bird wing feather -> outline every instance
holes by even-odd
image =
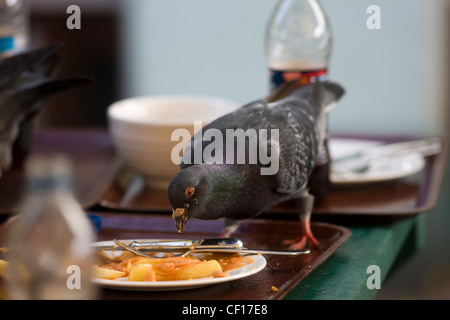
[[[317,140],[315,136],[314,121],[312,110],[306,102],[297,101],[293,99],[289,99],[278,102],[268,104],[262,100],[246,105],[236,111],[219,118],[203,128],[203,132],[209,129],[216,129],[220,130],[225,138],[227,129],[242,129],[245,131],[249,129],[267,129],[269,133],[271,129],[279,129],[279,149],[274,151],[279,153],[279,169],[275,176],[277,183],[274,191],[281,193],[297,193],[304,189],[311,171],[314,165],[314,158],[317,152]],[[269,155],[273,150],[269,139],[267,142],[267,154]],[[203,150],[211,141],[203,141],[202,146]],[[190,145],[192,158],[194,153],[194,143]],[[182,164],[181,167],[183,169],[193,164]]]

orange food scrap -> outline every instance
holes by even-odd
[[[229,273],[228,272],[218,271],[220,270],[216,270],[212,272],[212,276],[215,278],[220,278],[229,276]]]

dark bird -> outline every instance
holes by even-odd
[[[312,245],[320,245],[310,230],[310,218],[314,203],[314,198],[308,191],[308,180],[315,165],[317,155],[323,146],[327,128],[327,109],[344,94],[344,89],[338,84],[327,82],[307,85],[292,89],[292,83],[281,89],[272,97],[253,102],[212,122],[194,136],[184,150],[180,171],[172,180],[168,189],[169,199],[173,207],[173,214],[178,232],[182,233],[189,218],[210,219],[225,218],[225,228],[222,236],[228,236],[235,231],[241,220],[256,217],[277,204],[289,200],[295,200],[299,213],[302,229],[302,235],[292,243],[291,249],[302,249],[309,240]],[[245,136],[245,144],[231,143],[227,138],[231,132],[240,132]],[[254,132],[258,133],[257,151],[258,159],[254,161],[255,148],[251,138],[255,136]],[[202,161],[195,161],[194,156],[200,153],[204,153]],[[239,158],[239,153],[244,147],[245,161]],[[263,175],[264,170],[273,169],[274,165],[277,170]],[[263,156],[269,155],[274,163],[269,163]],[[200,137],[209,131],[209,137]],[[281,94],[282,98],[275,98]]]
[[[39,113],[42,105],[43,99],[64,90],[91,82],[91,78],[79,76],[67,78],[54,78],[54,73],[61,60],[61,56],[58,52],[62,46],[61,44],[54,44],[43,48],[27,52],[4,58],[0,62],[0,170],[6,170],[11,166],[13,159],[13,146],[17,145],[18,141],[29,133],[33,121]],[[26,143],[25,139],[21,142]]]

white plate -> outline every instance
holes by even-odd
[[[236,280],[256,274],[265,268],[266,264],[266,259],[261,255],[248,255],[247,257],[253,258],[254,262],[237,269],[228,272],[230,276],[218,278],[210,277],[188,280],[166,281],[149,282],[141,281],[130,281],[126,278],[121,278],[113,280],[95,278],[91,279],[94,283],[106,288],[115,289],[135,291],[167,291],[191,289]],[[103,241],[99,242],[95,242],[92,246],[100,246],[113,245],[113,241]],[[140,239],[138,240],[134,239],[132,240],[123,240],[127,242],[135,240],[138,241],[151,241],[147,239]]]
[[[389,161],[379,166],[375,166],[363,173],[349,172],[339,172],[332,169],[330,177],[331,182],[336,185],[361,184],[388,181],[406,177],[417,173],[423,169],[425,165],[425,160],[419,153],[412,153],[410,154],[392,156]],[[368,140],[342,139],[330,139],[330,153],[332,158],[343,157],[364,149],[378,145],[381,143]]]

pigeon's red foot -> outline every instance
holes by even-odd
[[[300,250],[305,248],[308,243],[313,246],[315,247],[319,247],[320,249],[321,245],[320,242],[316,239],[309,228],[305,228],[304,232],[302,237],[297,238],[289,240],[284,240],[283,243],[285,245],[290,245],[289,250]]]
[[[315,247],[321,247],[321,245],[314,236],[310,237],[312,238],[305,236],[301,237],[289,240],[284,240],[283,243],[285,245],[290,245],[288,250],[300,250],[305,249],[308,243]]]
[[[285,245],[290,245],[288,250],[300,250],[305,249],[308,243],[315,247],[321,247],[321,244],[313,237],[311,238],[306,236],[302,236],[304,237],[301,237],[289,240],[284,240],[283,243]]]

